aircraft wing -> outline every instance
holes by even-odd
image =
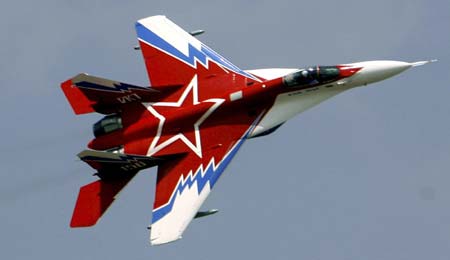
[[[260,80],[251,74],[240,69],[225,58],[204,44],[164,16],[159,15],[149,17],[139,20],[136,24],[136,31],[146,66],[149,78],[152,86],[180,85],[184,85],[191,81],[192,76],[202,70],[206,72],[205,76],[209,78],[227,75],[231,78],[233,72],[233,80],[227,80],[227,85],[229,88],[234,80],[237,84],[241,84],[241,80],[256,81]],[[203,79],[199,77],[199,82]]]
[[[201,159],[196,153],[191,152],[184,156],[175,160],[170,160],[163,163],[158,168],[156,191],[153,211],[150,240],[152,245],[156,245],[168,243],[180,239],[184,231],[196,214],[225,169],[255,126],[252,124],[249,125],[223,125],[202,130],[202,146],[209,148],[203,150]]]

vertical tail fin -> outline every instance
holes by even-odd
[[[99,180],[91,183],[80,188],[80,190],[71,221],[70,225],[72,228],[77,227],[87,227],[95,225],[100,218],[114,201],[117,195],[129,182],[135,175],[137,173],[131,173],[118,179]]]

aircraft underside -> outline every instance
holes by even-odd
[[[150,230],[150,241],[153,246],[179,240],[192,219],[216,213],[217,210],[199,212],[201,206],[234,156],[247,139],[270,134],[292,117],[348,89],[380,81],[400,73],[411,67],[423,65],[429,62],[373,61],[326,66],[317,66],[295,69],[267,69],[243,71],[194,37],[198,32],[188,33],[164,16],[153,16],[139,20],[136,24],[139,48],[142,52],[151,85],[147,87],[134,85],[85,74],[80,74],[62,83],[61,86],[75,114],[99,113],[105,116],[93,126],[94,138],[87,144],[88,148],[78,154],[79,158],[94,168],[97,180],[80,188],[70,227],[86,227],[95,225],[114,201],[119,193],[137,173],[151,167],[158,167],[156,189],[152,211]]]

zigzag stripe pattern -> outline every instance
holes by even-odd
[[[168,203],[158,208],[153,210],[152,223],[155,223],[166,215],[171,211],[176,200],[178,196],[182,196],[183,192],[186,188],[190,188],[197,182],[198,194],[203,190],[207,183],[209,183],[211,189],[212,189],[226,167],[232,159],[239,149],[245,140],[248,134],[253,127],[251,127],[247,132],[235,145],[225,156],[221,162],[216,166],[216,165],[213,157],[204,171],[202,164],[193,175],[192,172],[184,179],[181,177],[176,188],[174,190],[170,199]]]
[[[188,46],[188,56],[187,56],[179,50],[140,23],[136,23],[136,29],[138,38],[150,45],[161,50],[174,57],[182,61],[192,67],[196,68],[195,60],[199,61],[204,67],[208,67],[207,66],[208,59],[213,61],[232,71],[236,73],[255,80],[260,80],[252,75],[240,69],[210,48],[203,44],[201,45],[201,49],[199,50],[189,43]]]

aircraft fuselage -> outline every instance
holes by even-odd
[[[413,66],[413,63],[394,61],[370,61],[332,66],[315,66],[303,69],[272,69],[254,70],[248,71],[262,80],[238,89],[216,98],[223,101],[218,111],[219,117],[235,117],[237,112],[251,116],[262,115],[255,128],[248,138],[264,135],[282,124],[294,116],[340,93],[352,88],[380,81],[398,74]],[[96,150],[107,150],[121,147],[125,143],[139,143],[148,137],[148,133],[156,132],[161,121],[149,118],[149,113],[142,113],[140,121],[146,122],[141,124],[135,122],[124,130],[115,131],[108,134],[99,136],[90,142],[89,147]],[[203,101],[177,109],[176,113],[171,113],[165,120],[167,130],[166,135],[173,135],[190,131],[193,129],[182,129],[183,127],[192,128],[192,124],[202,116],[209,107],[208,101]],[[327,70],[329,75],[324,75]],[[215,124],[221,124],[218,120]]]

